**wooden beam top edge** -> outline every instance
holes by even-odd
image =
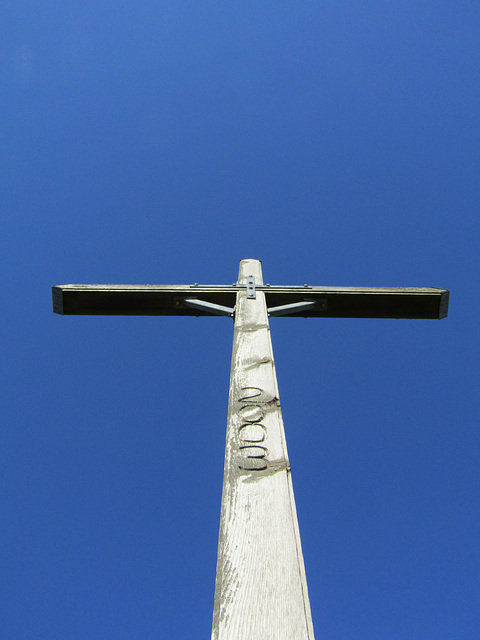
[[[197,292],[234,292],[243,289],[246,285],[113,285],[65,284],[67,285],[54,285],[51,289],[66,292],[126,292],[141,292],[176,293],[174,292],[193,294]],[[307,294],[344,294],[348,293],[357,294],[394,294],[403,295],[407,294],[414,295],[437,295],[448,294],[449,290],[440,288],[430,287],[349,287],[295,286],[274,286],[262,285],[255,288],[266,293],[298,293],[303,292]]]

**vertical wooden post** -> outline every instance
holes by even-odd
[[[255,290],[255,297],[245,289],[237,293],[230,387],[224,478],[221,513],[212,635],[212,640],[313,640],[314,636],[288,457],[278,392],[265,297],[263,292]],[[254,276],[256,285],[262,285],[261,261],[256,260],[241,260],[238,284],[247,284],[248,276]]]

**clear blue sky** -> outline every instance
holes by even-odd
[[[6,640],[129,640],[210,638],[233,323],[225,318],[60,317],[51,312],[50,286],[65,283],[174,284],[235,282],[240,258],[261,258],[267,283],[354,286],[434,286],[452,289],[449,319],[438,321],[271,319],[272,335],[317,640],[476,640],[480,639],[479,381],[480,4],[472,1],[204,1],[121,2],[5,0],[0,11],[0,147],[3,374],[0,443],[0,639]]]

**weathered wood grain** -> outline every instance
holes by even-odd
[[[226,449],[212,635],[212,640],[313,640],[314,636],[289,465],[279,398],[264,291],[257,290],[255,299],[248,299],[244,290],[237,293],[226,445]],[[239,283],[245,283],[247,276],[254,274],[257,284],[262,282],[261,262],[253,260],[243,260],[240,265]]]

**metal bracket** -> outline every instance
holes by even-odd
[[[292,313],[297,313],[301,311],[305,311],[311,309],[316,306],[316,301],[301,301],[303,302],[298,302],[279,306],[268,308],[268,316],[276,316],[289,315]]]
[[[247,298],[250,299],[256,299],[255,282],[255,277],[253,276],[247,276]]]
[[[218,315],[232,317],[234,316],[235,307],[232,308],[201,300],[194,298],[186,298],[182,300],[186,306],[208,312],[214,315]]]

